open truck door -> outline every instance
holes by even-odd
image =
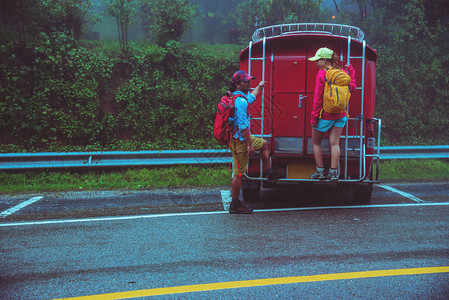
[[[315,63],[308,61],[320,47],[332,48],[339,55],[341,65],[352,64],[356,71],[357,90],[353,92],[347,109],[350,116],[341,136],[341,156],[339,164],[340,177],[337,184],[343,187],[351,188],[354,202],[368,204],[371,198],[372,184],[378,182],[378,177],[381,119],[374,118],[376,65],[377,53],[365,44],[364,34],[359,28],[344,25],[315,23],[301,23],[265,27],[256,30],[248,47],[241,52],[240,59],[241,69],[247,70],[250,75],[267,82],[264,89],[250,109],[250,113],[253,117],[251,131],[253,135],[266,139],[270,145],[272,164],[274,168],[286,168],[286,178],[280,179],[275,186],[281,188],[285,184],[322,184],[323,181],[308,179],[315,169],[312,145],[312,129],[309,124],[312,107],[316,75],[318,71]],[[269,185],[262,173],[262,160],[255,155],[250,159],[242,188],[244,200],[257,200],[261,185]],[[330,167],[330,151],[327,136],[324,137],[322,145],[325,166]],[[373,161],[377,169],[376,178],[373,178]]]

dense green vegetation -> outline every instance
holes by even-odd
[[[0,33],[0,152],[45,151],[121,150],[212,148],[218,147],[211,134],[216,102],[228,87],[229,77],[238,67],[238,55],[241,45],[182,44],[179,39],[189,26],[195,7],[185,0],[106,0],[110,17],[117,21],[119,42],[82,40],[81,35],[96,18],[89,0],[63,0],[40,1],[1,1],[0,12],[3,23]],[[449,48],[447,8],[442,1],[418,0],[368,0],[355,2],[357,9],[349,10],[341,3],[334,22],[359,26],[365,32],[369,45],[378,50],[377,95],[376,116],[383,118],[383,144],[446,144],[449,139],[449,118],[445,115],[449,102]],[[279,0],[249,0],[241,2],[230,15],[230,19],[234,18],[240,41],[248,41],[256,20],[260,26],[288,22],[319,22],[328,13],[320,8],[321,1]],[[127,33],[136,15],[147,12],[141,26],[150,30],[147,41],[129,42]],[[257,8],[247,15],[248,7]]]
[[[449,103],[449,31],[448,6],[441,1],[413,0],[409,1],[395,0],[372,1],[379,5],[360,26],[365,29],[369,40],[378,51],[377,88],[376,110],[378,115],[385,121],[384,138],[388,143],[397,144],[447,144],[449,140],[449,119],[446,114]]]
[[[211,137],[215,103],[225,91],[230,76],[238,66],[238,46],[227,46],[228,56],[208,54],[200,47],[187,47],[173,40],[162,47],[149,43],[140,43],[123,55],[118,48],[111,49],[111,44],[79,42],[61,32],[49,35],[43,33],[34,42],[34,48],[28,48],[22,57],[15,53],[14,42],[0,47],[0,65],[3,81],[0,93],[5,101],[1,103],[1,116],[2,144],[8,144],[13,140],[13,145],[3,146],[3,151],[68,150],[115,150],[213,148],[217,146]],[[30,64],[23,64],[24,59],[30,59]],[[214,47],[208,47],[209,52]]]

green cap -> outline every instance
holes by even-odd
[[[332,50],[325,47],[323,48],[318,49],[314,57],[309,58],[310,61],[315,61],[321,59],[328,59],[332,58],[333,53],[334,53]]]

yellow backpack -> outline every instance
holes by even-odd
[[[326,68],[325,86],[323,96],[323,107],[320,113],[320,118],[323,110],[328,113],[333,114],[339,114],[346,110],[347,105],[349,101],[352,91],[350,90],[349,83],[351,82],[351,78],[346,72],[341,69],[333,68]]]

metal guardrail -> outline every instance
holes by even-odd
[[[8,153],[0,154],[0,170],[22,170],[52,168],[66,168],[121,167],[156,166],[189,165],[203,165],[226,164],[230,162],[231,154],[228,150],[224,150],[209,149],[207,150],[177,150],[155,151],[142,151],[124,152],[120,151],[102,152],[79,152],[57,153]],[[380,147],[380,160],[405,159],[449,159],[449,145],[441,145],[439,146],[410,146],[388,147]]]
[[[14,153],[0,154],[0,170],[36,169],[43,168],[75,168],[98,167],[117,167],[150,166],[166,166],[184,164],[192,165],[203,164],[227,164],[230,160],[230,151],[224,150],[176,150],[154,151],[134,151],[128,152],[124,151],[98,152],[78,152],[56,153]]]
[[[405,159],[449,159],[449,145],[436,145],[434,146],[388,146],[380,147],[380,160]]]

